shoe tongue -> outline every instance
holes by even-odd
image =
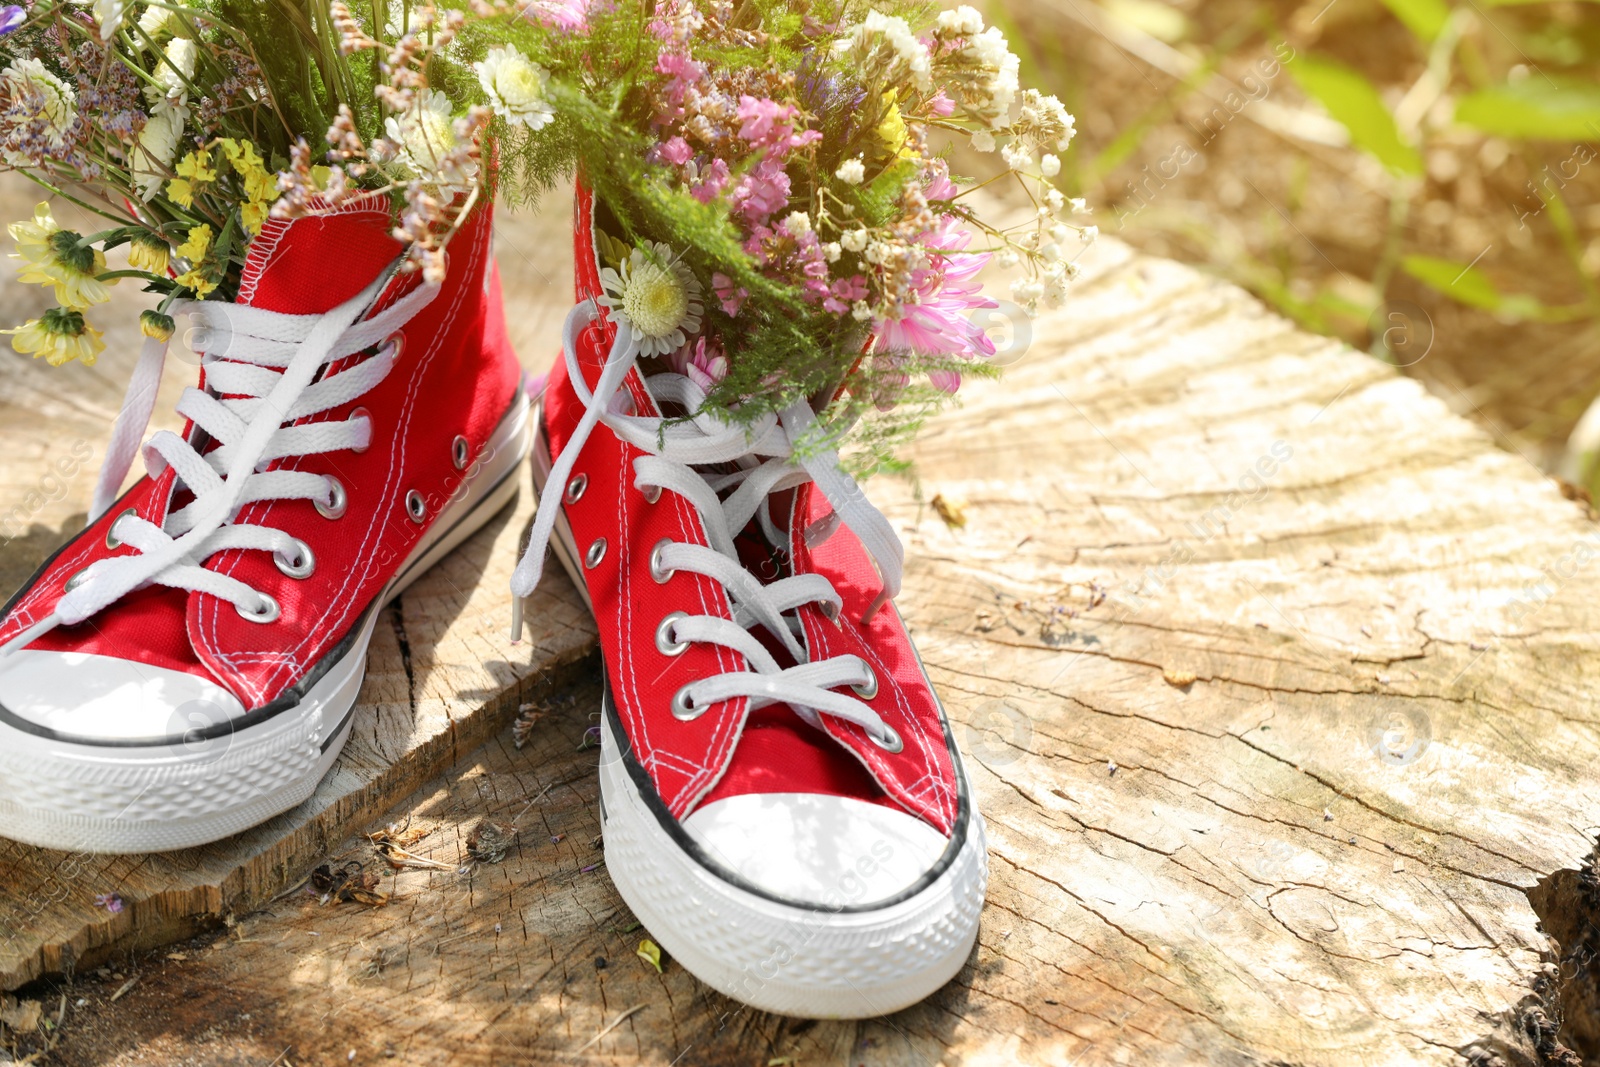
[[[241,281],[238,303],[286,314],[323,314],[361,292],[402,252],[402,245],[391,235],[392,218],[386,198],[374,196],[347,203],[326,214],[290,219],[269,219],[250,247]]]

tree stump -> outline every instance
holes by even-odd
[[[811,1023],[759,1014],[704,988],[669,958],[659,972],[637,952],[645,938],[607,880],[598,840],[594,677],[539,702],[521,750],[506,729],[374,821],[416,861],[351,835],[328,858],[380,875],[381,908],[305,890],[227,917],[222,933],[79,980],[68,993],[56,1055],[69,1064],[236,1057],[240,1062],[549,1062],[949,1064],[1548,1064],[1595,1052],[1591,852],[1600,829],[1600,761],[1586,679],[1596,676],[1600,539],[1585,506],[1411,381],[1366,356],[1296,330],[1237,289],[1105,240],[1092,253],[1068,307],[1031,323],[1031,342],[1001,383],[969,383],[961,407],[935,419],[913,450],[916,480],[878,480],[868,488],[909,542],[902,606],[967,755],[991,840],[991,883],[979,943],[962,974],[927,1002],[882,1020]],[[472,855],[467,839],[487,819],[510,844],[503,859]],[[58,987],[30,987],[53,1015]]]

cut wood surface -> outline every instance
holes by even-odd
[[[1575,1064],[1595,1047],[1589,962],[1595,880],[1587,863],[1600,830],[1600,765],[1590,687],[1599,670],[1600,538],[1584,506],[1418,385],[1365,356],[1296,330],[1237,289],[1106,240],[1094,248],[1068,307],[1031,323],[1032,342],[1001,383],[969,383],[961,407],[935,419],[913,450],[918,481],[877,480],[868,488],[908,542],[903,608],[966,752],[991,840],[991,883],[978,946],[957,979],[925,1003],[882,1020],[808,1023],[760,1014],[707,990],[669,958],[660,973],[636,954],[644,938],[607,878],[598,840],[594,659],[579,685],[538,697],[519,750],[508,727],[359,829],[391,831],[419,861],[395,869],[361,833],[328,844],[323,861],[375,873],[389,903],[375,908],[302,889],[253,910],[216,906],[221,929],[164,953],[117,957],[106,970],[25,990],[61,1018],[60,1063],[598,1062],[789,1064]],[[513,319],[558,321],[567,291],[515,289]],[[467,838],[487,818],[516,833],[504,860],[473,858]],[[380,645],[368,686],[401,686]],[[437,672],[436,698],[466,710],[477,696],[448,693],[450,673]],[[483,592],[485,635],[498,627],[499,584]],[[570,611],[571,591],[554,571],[549,595]]]

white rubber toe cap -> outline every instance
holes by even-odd
[[[166,741],[187,736],[195,741],[208,731],[244,716],[246,710],[232,693],[210,680],[191,674],[100,655],[23,649],[0,661],[0,707],[18,718],[67,738],[126,743],[141,740]]]
[[[804,793],[745,794],[718,800],[692,812],[681,825],[712,858],[760,889],[785,899],[826,906],[865,904],[888,899],[911,886],[936,863],[950,843],[945,835],[906,812],[852,798]]]

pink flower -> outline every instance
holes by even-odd
[[[719,300],[725,313],[731,317],[735,317],[739,314],[744,302],[749,296],[748,290],[742,287],[735,287],[733,280],[726,275],[719,272],[712,274],[712,288]]]
[[[705,65],[692,59],[689,55],[670,51],[663,51],[659,56],[655,68],[657,72],[672,78],[688,83],[697,82],[703,78],[706,72]]]
[[[746,95],[741,97],[736,114],[742,123],[739,132],[740,137],[757,147],[771,147],[786,139],[792,128],[789,123],[796,113],[792,106],[782,104],[770,99],[760,99]]]
[[[763,224],[773,213],[787,206],[791,189],[790,179],[784,171],[781,161],[770,156],[764,159],[739,179],[731,195],[732,208],[753,224]]]
[[[794,134],[793,123],[800,113],[795,107],[767,99],[757,98],[746,95],[741,97],[736,114],[741,121],[739,136],[755,147],[766,150],[768,160],[820,140],[822,136],[821,130],[806,131]]]
[[[656,153],[660,159],[677,166],[681,166],[689,161],[694,152],[682,136],[676,136],[656,147]]]
[[[520,14],[528,16],[548,27],[566,32],[583,32],[587,30],[587,15],[591,0],[525,0],[520,6]]]
[[[978,358],[994,354],[993,341],[967,317],[972,310],[999,307],[996,302],[981,295],[981,286],[974,280],[989,258],[988,254],[968,254],[960,251],[970,242],[970,234],[956,226],[954,218],[946,216],[938,228],[926,232],[920,240],[930,249],[929,266],[913,274],[912,285],[917,301],[905,305],[900,320],[877,320],[873,329],[879,350],[911,352],[922,355],[952,355],[964,358]],[[930,384],[952,394],[959,387],[960,375],[951,369],[930,372]]]
[[[836,281],[831,288],[829,297],[823,302],[823,306],[827,311],[837,314],[843,314],[850,311],[855,301],[864,299],[869,291],[865,277],[858,274],[849,278]]]
[[[721,195],[730,178],[730,168],[724,160],[717,158],[701,170],[699,179],[690,188],[691,193],[700,203],[707,204]]]
[[[708,393],[728,374],[728,362],[719,345],[703,336],[664,357],[664,361],[670,369],[689,378],[703,392]]]
[[[949,177],[948,164],[943,160],[933,160],[923,176],[924,196],[931,201],[949,201],[958,195],[959,190]]]
[[[936,95],[927,102],[927,109],[929,114],[940,117],[947,117],[955,111],[955,102],[944,93],[941,89]]]

